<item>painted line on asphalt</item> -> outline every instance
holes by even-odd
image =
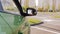
[[[57,32],[49,30],[42,28],[37,27],[35,26],[31,26],[32,28],[36,28],[36,29],[45,31],[57,34],[60,34],[59,32]]]

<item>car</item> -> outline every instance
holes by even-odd
[[[36,15],[36,10],[32,8],[31,11],[31,12],[30,14],[28,10],[30,9],[26,10],[26,13],[24,13],[21,5],[18,0],[13,0],[13,1],[18,9],[20,11],[17,13],[13,11],[9,12],[11,11],[2,11],[4,10],[0,11],[0,34],[31,34],[29,33],[30,31],[30,26],[28,22],[27,22],[25,17],[28,16],[32,16]],[[18,13],[19,13],[19,14],[18,15]]]

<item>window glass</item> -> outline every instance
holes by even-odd
[[[4,11],[6,11],[14,13],[15,11],[15,13],[19,13],[18,9],[17,8],[12,0],[1,0],[1,1]]]

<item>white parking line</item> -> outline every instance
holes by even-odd
[[[37,27],[35,26],[31,26],[32,28],[36,28],[36,29],[45,31],[57,34],[60,34],[59,32],[57,32],[49,30],[42,28]]]

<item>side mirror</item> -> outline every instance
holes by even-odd
[[[37,11],[33,8],[27,8],[26,13],[27,14],[30,16],[33,16],[37,14]]]
[[[22,8],[21,3],[20,4],[18,0],[13,0],[13,1],[17,7],[19,11],[22,16],[33,16],[37,14],[36,10],[32,8],[27,8],[26,13],[24,13]]]

